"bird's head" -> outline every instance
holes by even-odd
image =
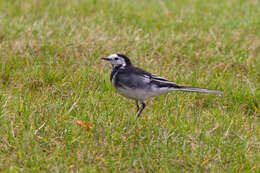
[[[130,60],[126,55],[122,54],[112,54],[108,56],[109,57],[101,58],[101,59],[109,61],[113,67],[114,68],[120,66],[130,66],[132,65]]]

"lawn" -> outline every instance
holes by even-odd
[[[47,0],[43,1],[29,0],[0,0],[0,172],[251,172],[260,172],[260,20],[260,0],[231,0],[227,1],[215,0],[141,0],[124,1],[114,0]],[[223,95],[199,93],[175,92],[149,100],[141,117],[137,120],[135,102],[127,99],[116,93],[109,80],[111,66],[99,59],[114,53],[124,53],[132,59],[133,64],[153,73],[160,75],[179,84],[220,90],[225,91]]]

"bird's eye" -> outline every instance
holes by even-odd
[[[115,58],[115,60],[118,60],[120,58]]]

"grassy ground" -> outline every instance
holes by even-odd
[[[115,0],[49,0],[44,1],[0,0],[0,152],[0,172],[122,172],[260,172],[260,166],[260,42],[260,2],[256,0],[231,0],[227,1],[185,0],[174,1],[168,0],[119,1]],[[208,94],[175,92],[149,101],[142,117],[136,120],[134,102],[116,94],[109,81],[111,66],[103,62],[99,58],[116,52],[125,53],[131,58],[134,64],[149,71],[163,76],[180,84],[223,90],[224,96]],[[88,122],[89,127],[85,130],[73,120]]]

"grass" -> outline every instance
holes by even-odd
[[[260,14],[259,1],[255,0],[244,1],[240,0],[221,1],[191,0],[174,1],[166,0],[121,1],[94,0],[42,1],[0,0],[0,157],[0,172],[7,172],[260,172],[260,109]],[[222,96],[206,94],[177,92],[162,96],[149,101],[142,117],[136,120],[134,102],[126,99],[116,93],[109,80],[110,66],[99,59],[115,52],[125,53],[130,57],[134,64],[150,72],[158,74],[181,84],[218,89],[225,92]],[[92,124],[86,131],[75,122],[74,118]]]

